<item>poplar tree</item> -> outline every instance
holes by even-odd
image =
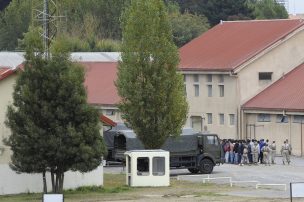
[[[116,84],[121,100],[119,107],[128,126],[132,128],[143,143],[146,149],[156,149],[161,147],[169,136],[178,136],[185,122],[188,109],[188,106],[184,92],[183,76],[178,72],[179,57],[177,48],[174,44],[172,37],[172,33],[168,17],[166,8],[162,0],[151,0],[147,1],[137,0],[132,0],[130,5],[122,16],[122,35],[123,37],[121,61],[119,64],[118,78]]]
[[[91,171],[101,164],[102,157],[105,151],[103,140],[99,132],[98,111],[87,103],[86,91],[84,87],[84,69],[68,60],[68,53],[64,51],[64,47],[61,42],[54,45],[53,49],[52,58],[48,60],[44,59],[43,46],[40,39],[39,31],[33,30],[25,35],[26,59],[24,66],[24,71],[21,71],[16,83],[13,95],[13,104],[8,107],[6,124],[11,130],[11,135],[5,142],[11,149],[13,153],[11,159],[11,168],[17,172],[34,173],[43,173],[44,192],[47,192],[45,173],[51,172],[52,191],[56,193],[61,193],[63,189],[64,177],[64,173],[69,170],[75,171],[86,172]]]

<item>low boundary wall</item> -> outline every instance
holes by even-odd
[[[43,183],[42,174],[25,174],[27,173],[17,174],[15,171],[11,170],[8,164],[0,164],[0,195],[12,194],[27,193],[38,193],[43,192]],[[94,185],[99,186],[103,186],[103,166],[101,165],[93,171],[87,173],[73,172],[71,171],[65,172],[64,181],[64,189],[76,188],[80,186],[92,186]],[[51,191],[51,177],[50,173],[46,173],[47,181],[47,185],[48,191]]]

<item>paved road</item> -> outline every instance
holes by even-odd
[[[249,183],[240,184],[237,186],[249,187],[248,191],[242,192],[231,192],[226,194],[232,195],[249,196],[259,196],[279,198],[289,198],[289,182],[304,182],[304,158],[291,157],[291,165],[282,165],[282,157],[277,157],[276,160],[277,164],[269,166],[262,165],[242,166],[229,164],[225,164],[220,166],[216,166],[213,172],[209,177],[231,177],[233,181],[257,181],[262,184],[287,184],[287,188],[286,192],[281,186],[273,186],[266,189],[255,189],[255,184]],[[195,182],[202,182],[202,178],[208,175],[203,176],[193,177],[186,175],[192,175],[185,169],[179,169],[177,170],[171,170],[171,176],[183,175],[180,178],[184,180],[187,180]],[[106,167],[104,171],[107,173],[115,173],[124,172],[121,167]],[[217,180],[216,183],[227,183],[227,180]]]

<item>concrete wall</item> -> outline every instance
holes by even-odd
[[[231,76],[227,74],[221,74],[224,78],[224,83],[219,82],[219,74],[212,74],[212,82],[208,82],[207,73],[203,73],[198,74],[199,81],[197,82],[194,81],[194,74],[185,74],[185,80],[187,95],[187,100],[189,104],[189,111],[186,126],[192,127],[191,116],[199,116],[203,117],[202,122],[202,130],[207,126],[207,131],[211,131],[212,133],[216,133],[222,138],[235,138],[237,134],[237,99],[236,78]],[[235,125],[230,125],[229,114],[235,114]],[[224,85],[224,97],[220,97],[219,85]],[[224,114],[224,123],[222,126],[219,122],[219,115],[220,113]],[[212,85],[212,97],[208,97],[208,89],[207,85]],[[199,96],[195,96],[195,84],[199,84]],[[208,113],[212,113],[212,124],[208,124]]]
[[[287,114],[288,118],[288,123],[282,123],[277,121],[277,116],[278,114],[282,115],[282,112],[260,112],[248,111],[245,114],[245,120],[244,127],[246,128],[245,137],[251,138],[256,138],[257,140],[262,139],[269,139],[272,143],[273,139],[277,144],[277,151],[278,153],[284,141],[288,139],[292,146],[293,154],[298,156],[302,155],[301,154],[301,134],[303,139],[304,137],[304,125],[303,127],[302,135],[301,132],[301,123],[294,123],[293,114]],[[271,118],[270,122],[259,122],[257,117],[259,113],[267,113],[271,114]],[[255,136],[254,133],[254,126],[246,126],[246,124],[254,124],[256,127]],[[304,140],[302,140],[302,151],[304,147]],[[251,132],[251,137],[250,135]]]
[[[0,195],[12,194],[27,193],[39,193],[43,192],[43,187],[42,174],[18,174],[13,171],[9,168],[8,164],[0,164]],[[92,186],[94,185],[99,186],[103,186],[103,166],[101,165],[93,171],[87,173],[73,172],[69,171],[65,173],[64,185],[64,189],[76,188],[80,186]],[[47,183],[48,191],[51,191],[51,180],[50,173],[47,173]]]
[[[13,102],[12,94],[14,89],[13,89],[15,82],[16,78],[16,74],[14,74],[0,81],[0,164],[9,162],[11,153],[8,147],[6,147],[3,143],[3,139],[7,137],[11,134],[9,129],[5,126],[4,122],[6,118],[6,116],[7,106]]]
[[[266,53],[261,57],[255,60],[251,63],[238,72],[238,80],[239,96],[240,94],[239,100],[240,104],[244,104],[244,103],[267,87],[280,78],[285,74],[286,74],[297,66],[304,62],[304,31],[299,32],[278,46],[273,48],[272,50]],[[259,81],[259,72],[273,72],[272,77],[272,81],[268,82],[263,81]]]

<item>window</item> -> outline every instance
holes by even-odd
[[[115,115],[115,111],[110,109],[107,109],[106,111],[106,115]]]
[[[194,91],[196,97],[200,96],[199,95],[199,85],[198,84],[194,84],[194,89],[195,93]]]
[[[224,75],[219,75],[219,83],[224,83]]]
[[[165,158],[163,157],[153,157],[153,165],[152,172],[154,176],[161,176],[165,175]]]
[[[259,72],[259,80],[272,80],[272,72]]]
[[[187,92],[186,83],[184,85],[184,95],[187,96]]]
[[[197,131],[202,131],[202,117],[198,116],[191,116],[191,124],[193,129]]]
[[[212,82],[212,74],[208,74],[207,77],[207,82]]]
[[[219,95],[220,97],[224,97],[224,85],[219,85]]]
[[[194,77],[194,82],[199,82],[199,75],[193,75]]]
[[[212,85],[207,85],[208,91],[208,97],[212,97]]]
[[[230,125],[235,125],[235,114],[229,114],[230,120]]]
[[[224,119],[224,114],[219,114],[219,121],[220,125],[224,125],[225,120]]]
[[[185,83],[186,81],[186,75],[183,75],[184,81]]]
[[[294,115],[293,118],[294,116],[293,121],[295,123],[304,123],[304,116],[302,115]]]
[[[278,115],[277,116],[277,123],[288,123],[288,116]]]
[[[147,157],[141,157],[137,158],[137,175],[141,176],[145,176],[149,175],[149,158]]]
[[[207,122],[208,124],[212,124],[212,113],[207,113]]]
[[[218,140],[216,136],[207,136],[207,144],[210,145],[218,145],[219,144]]]
[[[271,120],[270,114],[258,114],[257,121],[260,122],[270,122]]]

